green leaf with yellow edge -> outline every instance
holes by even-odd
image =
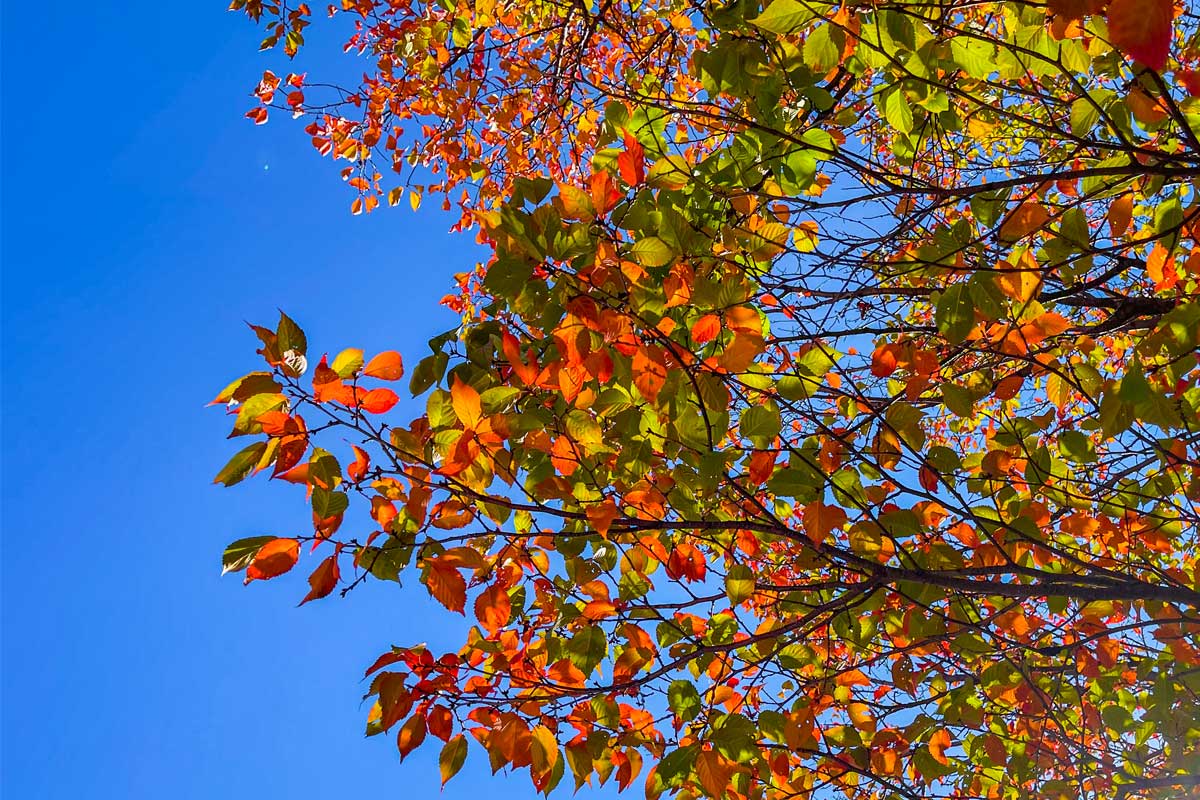
[[[460,771],[465,761],[468,745],[464,734],[458,734],[445,743],[439,755],[439,767],[441,778],[441,782],[443,786]]]

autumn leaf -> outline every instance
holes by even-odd
[[[456,377],[450,391],[454,411],[456,416],[466,429],[471,430],[475,429],[479,423],[482,413],[480,395],[472,386],[464,383]]]
[[[1109,4],[1107,14],[1109,37],[1113,46],[1154,70],[1162,71],[1167,65],[1173,33],[1174,3],[1170,0],[1113,0]]]
[[[429,562],[425,572],[424,581],[430,594],[449,610],[460,613],[464,613],[466,590],[466,583],[458,569],[446,563],[440,559],[436,559]]]
[[[336,555],[332,555],[322,561],[315,571],[309,576],[310,590],[299,605],[303,605],[311,600],[323,598],[329,595],[338,583],[339,577],[338,559]]]
[[[377,388],[366,392],[359,398],[358,405],[363,410],[373,414],[383,414],[390,410],[398,403],[399,399],[395,392],[386,388]]]
[[[465,760],[467,749],[467,741],[464,735],[459,734],[446,743],[439,756],[439,766],[442,786],[460,771]]]
[[[284,538],[275,538],[261,547],[256,553],[246,569],[245,583],[248,584],[255,580],[267,580],[282,575],[294,567],[298,560],[299,552],[299,543],[296,539]]]
[[[1023,202],[1005,219],[998,232],[998,238],[1003,242],[1016,242],[1044,228],[1050,216],[1047,210],[1040,202],[1031,199]]]
[[[950,762],[945,753],[946,749],[951,746],[952,740],[950,732],[943,728],[934,732],[929,739],[928,746],[930,753],[939,764],[946,765]]]
[[[494,635],[509,622],[511,612],[511,606],[509,596],[504,587],[498,584],[491,584],[476,598],[474,607],[477,620],[490,634]]]
[[[394,351],[386,351],[375,356],[366,364],[362,374],[367,377],[371,377],[391,381],[399,380],[405,374],[401,355]]]

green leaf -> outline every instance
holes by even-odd
[[[607,654],[608,647],[606,635],[603,629],[595,625],[582,628],[575,636],[568,640],[565,646],[568,658],[572,664],[582,671],[585,675],[589,675],[603,660]]]
[[[1084,137],[1093,129],[1099,120],[1101,112],[1096,103],[1086,97],[1081,97],[1072,103],[1070,113],[1070,126],[1072,134],[1079,137]]]
[[[214,479],[213,483],[221,483],[228,487],[232,486],[242,481],[261,459],[267,447],[267,442],[262,441],[251,444],[235,454]]]
[[[447,742],[443,747],[439,756],[439,766],[442,784],[443,785],[459,772],[464,764],[467,751],[467,742],[464,734],[458,734]]]
[[[449,362],[449,356],[443,352],[437,352],[421,360],[414,369],[410,379],[410,392],[415,397],[425,392],[443,377]]]
[[[967,285],[958,282],[943,291],[936,305],[935,316],[938,331],[953,344],[961,343],[975,326],[974,308]]]
[[[750,763],[761,757],[757,743],[757,729],[753,722],[741,714],[729,714],[718,721],[709,737],[721,754],[737,763]]]
[[[898,87],[889,92],[884,102],[883,112],[887,121],[893,128],[902,133],[907,134],[913,130],[914,122],[911,104],[903,92]]]
[[[631,247],[631,254],[638,263],[647,267],[660,267],[669,264],[676,258],[677,254],[675,250],[663,240],[654,236],[641,239]]]
[[[785,35],[798,30],[813,19],[815,15],[809,7],[793,0],[775,0],[756,18],[749,22],[764,30],[780,35]]]
[[[257,536],[237,540],[227,546],[222,557],[222,575],[232,572],[240,571],[246,568],[264,544],[278,538],[273,536]]]
[[[1058,444],[1061,451],[1066,458],[1075,463],[1094,463],[1098,460],[1091,439],[1079,431],[1071,430],[1066,430],[1059,435]]]
[[[667,695],[670,709],[678,718],[686,722],[696,718],[702,710],[702,700],[697,689],[690,681],[683,679],[673,681],[669,686]]]
[[[953,413],[960,418],[971,418],[974,414],[974,396],[968,389],[951,383],[943,383],[940,388],[943,398],[944,405]]]
[[[816,73],[823,74],[837,66],[840,60],[840,47],[834,40],[833,33],[834,29],[832,25],[822,24],[813,29],[808,35],[803,46],[803,58],[807,65]]]
[[[743,412],[739,422],[739,431],[753,442],[757,448],[767,448],[783,428],[778,408],[772,403],[765,404],[751,407]]]
[[[321,488],[313,488],[312,505],[313,512],[318,518],[323,519],[343,513],[349,505],[349,497],[343,492],[332,491]]]
[[[307,354],[307,340],[305,334],[294,321],[281,311],[280,318],[276,333],[280,353],[285,354],[289,351],[293,351],[301,355]]]
[[[751,597],[755,590],[755,581],[753,573],[748,567],[742,564],[736,564],[730,567],[724,581],[726,593],[731,603],[737,605]]]

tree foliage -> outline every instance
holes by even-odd
[[[427,412],[407,424],[390,414],[404,370],[398,353],[311,358],[301,327],[284,315],[275,329],[254,326],[267,365],[220,392],[248,445],[216,477],[229,486],[259,471],[303,487],[312,508],[313,532],[239,540],[225,552],[225,568],[260,581],[305,564],[312,599],[412,574],[440,604],[472,621],[461,648],[446,654],[400,643],[371,665],[369,734],[396,734],[399,753],[439,746],[443,782],[472,757],[529,774],[536,789],[640,781],[649,798],[1161,798],[1186,796],[1200,783],[1200,472],[1200,182],[1200,48],[1196,10],[1170,0],[828,3],[817,0],[343,0],[323,25],[343,29],[366,74],[358,87],[323,86],[302,75],[263,75],[252,120],[277,109],[303,118],[315,149],[341,163],[356,213],[434,194],[490,249],[487,262],[460,274],[446,302],[462,325],[436,338],[409,377]],[[234,0],[290,57],[304,44],[308,7]]]

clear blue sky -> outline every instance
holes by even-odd
[[[257,128],[241,116],[252,105],[248,93],[265,67],[287,70],[281,56],[256,53],[260,32],[217,0],[183,3],[5,3],[3,20],[2,441],[2,793],[7,798],[222,798],[437,797],[436,749],[421,750],[400,767],[391,737],[364,740],[363,668],[392,643],[455,644],[445,616],[419,592],[383,586],[296,608],[307,587],[301,574],[243,588],[237,578],[218,576],[223,544],[242,536],[303,531],[308,513],[294,489],[258,480],[226,491],[210,479],[239,444],[223,440],[230,421],[203,405],[229,380],[256,367],[255,341],[242,320],[273,321],[280,306],[306,327],[315,354],[348,346],[401,350],[410,365],[426,351],[425,339],[453,325],[454,317],[436,304],[455,273],[477,260],[469,239],[445,234],[450,221],[433,210],[395,210],[355,219],[333,165],[310,150],[300,125],[280,116]],[[533,798],[527,776],[489,778],[483,751],[473,749],[466,768],[441,797]]]

